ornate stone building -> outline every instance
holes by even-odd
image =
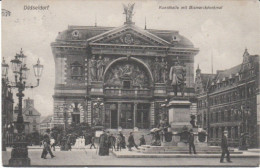
[[[259,104],[260,97],[259,92],[259,55],[250,55],[247,50],[244,51],[242,64],[240,64],[227,70],[217,71],[217,74],[203,74],[199,68],[196,70],[195,89],[198,98],[197,105],[197,113],[198,125],[209,131],[208,132],[208,139],[210,144],[219,145],[221,141],[221,135],[224,129],[228,131],[228,141],[235,146],[239,145],[241,135],[244,133],[248,133],[248,145],[254,147],[258,145],[260,139],[259,138],[260,109]]]
[[[161,104],[165,103],[165,99],[169,99],[174,96],[173,89],[169,77],[172,66],[182,64],[185,69],[185,82],[186,86],[182,93],[189,99],[194,97],[194,57],[199,51],[191,42],[177,31],[171,30],[165,30],[143,29],[136,26],[132,20],[132,15],[130,10],[125,10],[126,21],[122,26],[118,27],[82,26],[69,26],[67,30],[59,33],[55,41],[51,45],[56,67],[55,78],[56,78],[54,100],[54,124],[63,124],[64,122],[73,123],[86,122],[92,125],[102,125],[106,128],[110,128],[114,129],[120,127],[127,129],[136,127],[141,128],[149,128],[158,124],[160,117],[160,112],[162,112]],[[196,101],[193,103],[192,110],[196,105]],[[177,92],[179,97],[181,92]]]

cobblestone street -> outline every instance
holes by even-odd
[[[232,158],[233,163],[219,163],[219,158],[157,158],[159,159],[151,158],[116,158],[111,152],[109,156],[98,156],[95,149],[74,149],[71,151],[60,151],[58,150],[54,151],[55,158],[51,159],[49,154],[46,159],[40,159],[41,153],[41,149],[29,149],[29,156],[31,160],[31,165],[34,166],[62,166],[60,165],[69,166],[102,166],[106,165],[115,166],[125,165],[136,166],[149,166],[147,165],[154,166],[201,166],[205,165],[212,166],[259,166],[259,158],[243,158],[243,156],[240,158]],[[11,152],[10,148],[5,152],[3,152],[3,165],[7,166],[9,160],[11,156]],[[123,150],[122,152],[127,152]]]

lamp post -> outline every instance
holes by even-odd
[[[163,103],[161,105],[162,109],[163,107],[163,112],[160,117],[161,117],[161,120],[168,123],[167,124],[169,123],[169,118],[167,108],[168,99],[165,99]]]
[[[9,161],[9,165],[12,166],[26,166],[30,165],[30,159],[28,156],[28,151],[26,139],[24,132],[25,124],[24,126],[24,121],[22,113],[22,100],[24,96],[23,91],[28,88],[34,88],[38,86],[39,86],[39,81],[42,74],[43,67],[44,66],[40,64],[39,58],[36,65],[33,65],[34,73],[37,80],[37,85],[33,86],[29,85],[26,85],[26,81],[28,77],[29,70],[26,65],[26,57],[23,53],[22,48],[20,52],[20,53],[15,55],[15,57],[11,62],[12,70],[14,74],[15,78],[15,81],[9,83],[8,87],[12,88],[16,88],[18,89],[18,93],[16,94],[18,98],[18,114],[16,124],[17,133],[11,154],[11,158]],[[8,67],[9,66],[4,66],[5,70],[1,70],[5,72],[7,77]]]

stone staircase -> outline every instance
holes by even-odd
[[[189,146],[156,146],[144,145],[140,147],[138,148],[140,148],[139,152],[146,154],[189,154]],[[221,148],[218,146],[197,146],[196,149],[197,154],[221,154]],[[231,154],[241,154],[244,152],[238,151],[234,151],[234,149],[231,149],[229,150]]]
[[[128,139],[130,132],[133,132],[134,137],[135,141],[135,143],[139,146],[140,141],[138,140],[140,139],[143,134],[146,141],[146,144],[151,144],[151,137],[152,139],[151,135],[146,135],[150,133],[150,130],[148,129],[140,129],[137,131],[132,130],[134,129],[124,129],[121,131],[125,137],[126,143],[127,145],[128,143]],[[115,136],[120,132],[116,129],[106,129],[106,131],[108,131],[114,135]]]

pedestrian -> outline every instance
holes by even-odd
[[[53,154],[51,150],[50,143],[50,130],[48,129],[47,128],[46,133],[43,138],[44,140],[43,150],[42,153],[41,158],[47,159],[46,158],[47,154],[49,153],[51,156],[51,158],[55,157]]]
[[[125,149],[126,147],[125,137],[122,133],[121,131],[120,134],[120,135],[122,139],[121,142],[121,148]]]
[[[193,149],[194,154],[196,154],[196,151],[194,143],[194,134],[192,129],[190,129],[189,138],[188,136],[189,148],[189,153],[192,154],[191,149],[192,147]]]
[[[51,138],[50,142],[51,140],[51,149],[52,147],[54,152],[55,150],[56,140],[52,138]]]
[[[228,131],[225,130],[222,135],[221,144],[222,154],[220,159],[220,163],[223,163],[224,157],[226,153],[226,155],[227,162],[232,162],[230,159],[230,154],[228,148],[228,144],[227,137]]]
[[[68,151],[69,149],[71,152],[72,147],[71,146],[71,140],[72,142],[71,138],[70,133],[67,137],[67,141],[66,142],[68,147]]]
[[[43,150],[41,156],[41,158],[46,159],[48,159],[46,157],[48,153],[47,149],[48,147],[46,146],[48,146],[47,142],[44,141],[43,144]]]
[[[94,142],[95,142],[95,137],[93,136],[92,135],[90,148],[91,150],[93,145],[94,149],[96,149]]]
[[[131,148],[134,147],[137,149],[139,149],[137,145],[136,146],[134,139],[133,134],[131,131],[130,134],[128,138],[128,146],[127,146],[129,151],[132,151]]]
[[[108,138],[109,142],[109,148],[111,148],[113,152],[113,148],[115,149],[115,142],[116,140],[112,133],[111,133]]]
[[[107,134],[103,129],[103,133],[100,135],[99,142],[99,155],[102,156],[109,155],[109,149],[108,138]]]
[[[146,142],[143,134],[142,137],[138,140],[140,140],[140,147],[142,145],[146,145]]]
[[[120,148],[120,152],[121,150],[122,144],[121,146],[122,141],[122,137],[120,135],[119,133],[116,138],[116,143],[117,149],[115,150],[119,151]]]

